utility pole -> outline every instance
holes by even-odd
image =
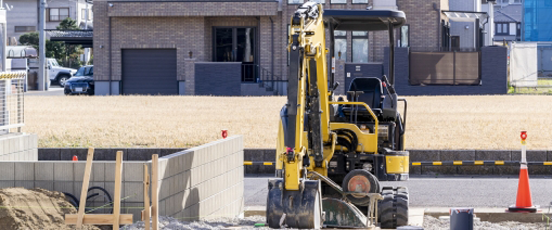
[[[38,90],[41,91],[47,90],[46,77],[46,69],[45,63],[46,59],[45,50],[46,49],[45,42],[45,36],[44,32],[45,26],[45,21],[46,17],[45,16],[46,0],[40,0],[39,21],[39,62],[38,85]]]
[[[488,2],[488,29],[489,27],[488,34],[487,33],[488,37],[489,44],[486,45],[488,46],[492,46],[494,42],[493,43],[494,33],[494,5],[496,2],[496,0],[490,0],[486,1]]]

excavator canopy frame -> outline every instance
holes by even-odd
[[[388,10],[339,10],[327,9],[329,10],[324,10],[323,17],[326,26],[329,30],[330,40],[330,55],[334,55],[334,30],[359,31],[376,31],[387,30],[389,34],[389,44],[390,52],[389,56],[390,60],[389,71],[389,76],[390,84],[394,85],[395,80],[394,71],[394,62],[392,61],[394,58],[394,29],[400,27],[406,23],[406,17],[404,11]],[[331,86],[335,85],[333,72],[330,78]]]

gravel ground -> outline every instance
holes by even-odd
[[[513,222],[513,221],[493,223],[485,221],[474,221],[474,229],[479,230],[533,230],[540,229],[538,230],[551,229],[546,227],[546,222],[538,223],[529,223]],[[435,230],[450,229],[450,224],[449,220],[442,220],[429,216],[424,216],[424,222],[423,226],[425,230]]]
[[[257,216],[248,217],[244,218],[220,218],[214,219],[207,221],[193,221],[195,222],[180,221],[171,217],[159,216],[159,225],[160,229],[169,230],[185,230],[192,229],[197,230],[220,229],[227,229],[231,228],[240,229],[268,229],[266,228],[254,228],[255,223],[265,223],[265,217]],[[139,221],[132,225],[128,225],[121,229],[128,230],[141,230],[145,229],[145,225],[143,221]]]

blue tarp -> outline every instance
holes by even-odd
[[[552,0],[524,0],[524,41],[552,41]]]

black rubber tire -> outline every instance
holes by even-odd
[[[378,208],[378,214],[381,228],[390,229],[394,229],[400,226],[408,225],[409,200],[408,191],[405,187],[400,187],[398,188],[393,188],[389,189],[387,188],[382,191],[384,198],[382,201],[379,201]]]
[[[61,88],[65,87],[65,82],[72,76],[66,75],[60,75],[56,80],[59,86],[63,87]],[[66,80],[63,80],[64,79]]]
[[[370,183],[371,187],[370,185],[369,193],[380,193],[381,186],[380,185],[379,181],[373,174],[368,171],[364,169],[356,169],[351,171],[347,174],[343,180],[342,184],[342,188],[344,192],[349,192],[348,188],[348,184],[349,182],[354,176],[361,175],[367,178]],[[353,203],[354,204],[360,206],[368,206],[370,202],[369,201],[369,197],[357,198],[351,195],[347,195],[347,199]]]

